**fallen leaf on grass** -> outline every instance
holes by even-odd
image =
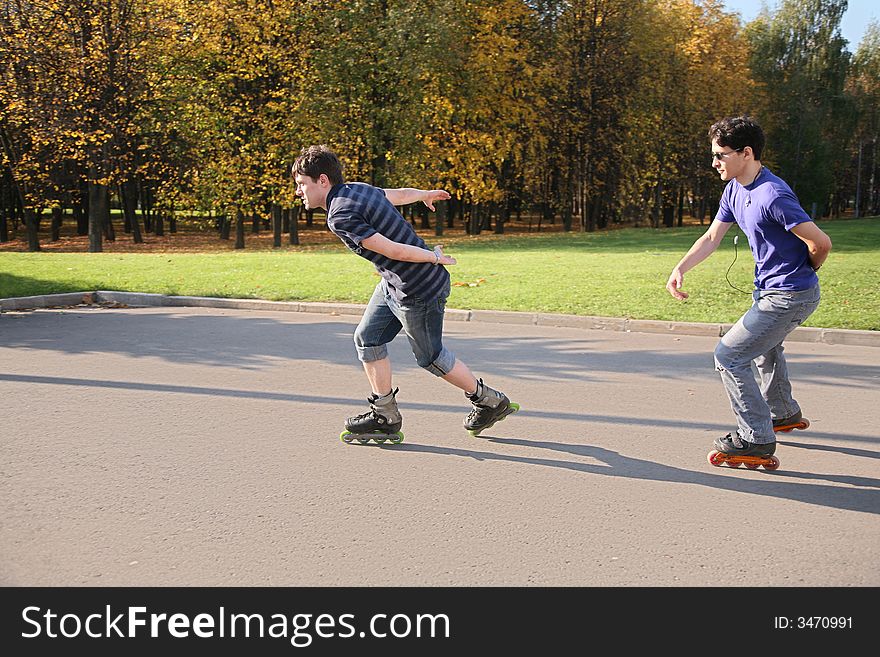
[[[476,287],[485,282],[485,278],[480,278],[475,281],[471,282],[462,282],[460,281],[452,283],[452,286],[459,287]]]

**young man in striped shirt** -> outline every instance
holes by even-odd
[[[306,209],[322,208],[327,211],[327,226],[350,250],[373,263],[381,279],[354,334],[354,341],[372,390],[369,400],[370,411],[345,421],[346,430],[357,435],[389,436],[398,433],[403,422],[395,400],[398,390],[392,388],[392,369],[386,346],[402,330],[406,333],[418,365],[462,390],[474,406],[464,422],[465,428],[475,436],[518,409],[504,394],[484,384],[442,344],[443,313],[450,290],[450,276],[443,265],[455,265],[456,259],[444,254],[439,246],[431,251],[395,207],[421,201],[432,211],[434,201],[449,199],[450,195],[442,190],[380,189],[364,183],[345,183],[338,157],[325,146],[311,146],[303,149],[291,168],[297,192]]]

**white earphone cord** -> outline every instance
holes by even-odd
[[[734,258],[727,270],[725,274],[726,279],[729,285],[734,289],[742,293],[747,294],[752,294],[752,292],[743,290],[735,285],[730,281],[729,274],[733,266],[737,259],[738,253],[737,244],[739,235],[735,235],[733,239],[734,249]]]

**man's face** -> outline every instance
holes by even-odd
[[[718,172],[723,181],[727,181],[735,178],[742,173],[745,167],[745,160],[743,152],[735,150],[728,146],[720,146],[716,140],[712,141],[712,165]]]
[[[302,198],[306,209],[326,208],[326,200],[330,187],[329,180],[325,174],[321,174],[317,180],[305,175],[297,174],[293,178],[296,185],[295,195]]]

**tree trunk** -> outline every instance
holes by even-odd
[[[220,228],[220,238],[224,240],[230,239],[231,225],[231,221],[229,215],[225,213],[219,216]]]
[[[4,174],[0,174],[0,244],[9,240],[8,223],[8,214],[11,201],[12,187],[12,181],[11,176]]]
[[[73,201],[73,214],[76,224],[76,233],[79,237],[88,235],[89,228],[88,215],[88,184],[82,181],[75,193]]]
[[[145,183],[140,183],[140,189],[141,207],[144,224],[144,230],[147,232],[153,232],[153,208],[149,186]]]
[[[872,140],[871,170],[871,174],[869,177],[867,195],[869,206],[869,215],[875,215],[880,214],[880,194],[875,194],[876,186],[876,173],[878,169],[877,156],[877,140],[876,137]]]
[[[444,224],[446,220],[447,210],[447,204],[442,202],[434,206],[436,207],[435,224],[435,236],[442,236],[444,231]]]
[[[505,222],[502,216],[502,213],[500,210],[495,213],[494,234],[504,234],[504,226]]]
[[[108,212],[106,187],[93,181],[98,178],[96,168],[91,165],[88,186],[88,198],[89,202],[88,217],[89,252],[103,252],[102,238],[105,221],[104,215]]]
[[[17,232],[19,226],[24,223],[24,214],[22,202],[20,199],[20,195],[17,195],[12,208],[12,218],[13,232]]]
[[[137,182],[134,180],[128,180],[120,186],[121,202],[125,219],[125,224],[133,235],[133,243],[138,244],[143,243],[143,237],[141,232],[136,210],[137,200]]]
[[[243,212],[240,208],[236,208],[236,237],[234,247],[236,249],[245,249],[245,228],[244,224],[245,220],[245,216]]]
[[[663,221],[664,227],[670,228],[674,226],[675,218],[675,206],[668,202],[664,202],[662,210]]]
[[[572,229],[573,217],[571,203],[567,201],[562,211],[562,218],[563,230],[566,232],[570,232]]]
[[[604,200],[601,195],[597,195],[591,198],[587,205],[588,219],[588,232],[594,232],[607,226],[607,221],[605,217],[605,209]]]
[[[60,240],[60,232],[62,224],[63,214],[63,208],[55,207],[52,210],[51,233],[50,240],[54,242]]]
[[[298,232],[298,223],[302,210],[302,205],[296,205],[289,209],[290,216],[289,235],[289,243],[292,245],[299,245],[300,243]]]
[[[505,224],[509,216],[509,207],[506,203],[501,206],[496,206],[493,204],[496,210],[495,221],[495,226],[494,230],[495,234],[503,234],[504,230]]]
[[[115,241],[115,232],[112,220],[112,216],[109,205],[109,199],[108,197],[106,204],[107,209],[104,215],[104,224],[103,228],[105,239],[111,242]],[[109,191],[105,185],[105,195],[107,195]]]
[[[271,213],[273,232],[273,247],[280,247],[282,240],[282,208],[276,203],[271,203]]]
[[[39,213],[32,208],[24,208],[24,218],[26,229],[28,247],[28,251],[33,252],[41,251],[39,240]]]
[[[120,202],[120,206],[122,210],[123,226],[123,231],[126,235],[131,232],[131,225],[130,218],[125,207],[125,199],[124,186],[121,184],[117,186],[117,192]]]
[[[472,235],[479,235],[482,229],[483,222],[482,217],[483,209],[480,204],[471,204],[470,209],[470,228],[469,233]]]
[[[861,196],[862,174],[862,162],[863,142],[861,138],[859,140],[858,151],[856,185],[854,211],[854,218],[858,218],[860,216]]]
[[[683,226],[684,195],[684,186],[680,184],[679,188],[678,203],[677,224],[678,228]]]

